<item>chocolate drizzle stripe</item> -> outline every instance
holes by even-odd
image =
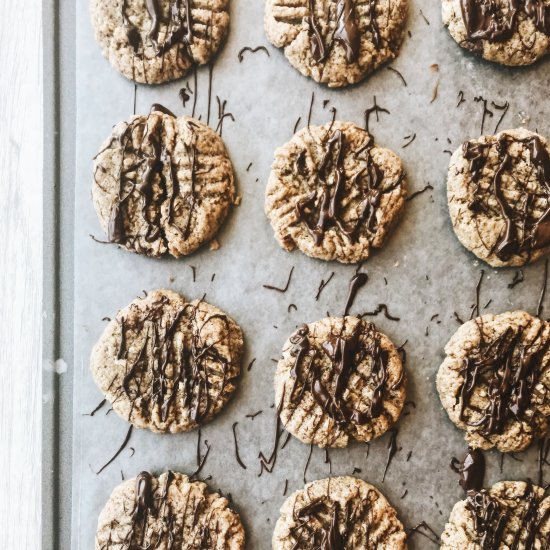
[[[132,434],[133,426],[131,425],[128,430],[123,442],[119,448],[112,457],[112,458],[107,461],[96,473],[97,476],[103,471],[111,464],[116,460],[116,459],[122,452],[128,443]]]
[[[238,424],[238,422],[234,422],[232,426],[232,430],[234,442],[235,457],[240,467],[246,470],[247,468],[240,457],[236,431],[236,427]],[[259,411],[257,414],[261,413],[261,411]],[[254,418],[254,416],[251,417]]]

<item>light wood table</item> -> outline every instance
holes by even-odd
[[[41,442],[40,438],[41,408],[42,229],[42,101],[41,0],[1,0],[0,5],[0,273],[0,529],[3,548],[36,550],[41,547]]]

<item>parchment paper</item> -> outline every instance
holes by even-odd
[[[396,74],[384,68],[357,87],[332,91],[301,76],[263,36],[263,3],[259,0],[232,0],[230,37],[213,67],[211,125],[217,125],[217,95],[236,119],[225,119],[223,136],[233,161],[242,200],[219,235],[220,249],[212,252],[207,247],[185,260],[152,260],[91,240],[90,234],[103,238],[90,198],[93,157],[113,125],[133,113],[134,85],[111,69],[94,40],[89,19],[88,0],[77,0],[77,127],[75,251],[75,320],[74,397],[74,446],[72,548],[92,550],[98,514],[123,473],[127,479],[145,469],[158,473],[170,468],[191,474],[196,468],[197,433],[163,436],[135,429],[126,450],[98,476],[94,473],[117,451],[129,426],[106,406],[93,417],[85,416],[103,399],[89,372],[89,353],[105,324],[101,318],[111,316],[145,290],[168,286],[192,299],[202,296],[231,315],[244,330],[247,349],[239,389],[230,404],[201,433],[213,447],[200,477],[212,476],[208,486],[230,493],[245,525],[250,549],[268,550],[287,479],[288,494],[304,485],[303,472],[310,448],[294,439],[279,454],[273,473],[259,476],[258,451],[270,452],[274,439],[273,377],[276,359],[285,340],[298,324],[323,318],[328,312],[341,314],[354,267],[312,260],[297,252],[289,254],[278,247],[263,212],[264,190],[275,148],[288,140],[299,115],[305,125],[312,92],[316,93],[311,123],[329,122],[331,105],[338,109],[338,118],[364,124],[364,113],[376,96],[378,104],[392,113],[372,116],[370,126],[378,143],[399,153],[405,163],[412,193],[430,183],[434,188],[408,202],[404,218],[385,247],[363,266],[370,279],[356,300],[352,313],[368,311],[385,302],[398,322],[379,316],[373,320],[398,346],[407,340],[408,399],[414,401],[399,422],[398,452],[381,484],[388,448],[388,434],[367,446],[359,444],[331,452],[332,475],[354,474],[378,486],[397,509],[407,528],[425,519],[439,534],[455,502],[464,496],[448,464],[452,456],[462,456],[466,449],[462,432],[455,429],[441,408],[433,383],[445,343],[458,327],[453,312],[468,319],[481,267],[487,272],[481,291],[482,312],[501,312],[518,307],[535,312],[544,270],[542,262],[524,269],[525,281],[512,290],[507,288],[515,270],[493,270],[479,262],[456,241],[446,209],[445,179],[449,155],[462,141],[480,134],[482,105],[473,101],[475,96],[510,105],[500,129],[519,125],[521,117],[529,128],[550,136],[549,61],[516,71],[488,64],[459,48],[441,24],[439,1],[410,1],[409,36],[392,66],[403,74],[407,87]],[[500,474],[498,452],[488,453],[487,485],[501,479],[537,478],[536,446],[512,459],[507,456]],[[179,114],[191,114],[192,99],[184,109],[177,94],[188,79],[171,84],[137,89],[137,113],[146,113],[155,101]],[[329,475],[323,451],[315,449],[305,478],[309,481]],[[208,68],[199,71],[197,115],[207,115]],[[231,425],[236,421],[241,458],[248,468],[244,471],[235,461]],[[296,267],[286,294],[263,289],[263,283],[284,287],[291,266]],[[242,64],[236,57],[241,47],[266,45],[271,52],[245,53]],[[418,534],[411,539],[410,549],[435,547]],[[492,132],[502,111],[494,110],[494,117],[486,119],[485,132]],[[317,287],[334,271],[334,277],[316,302]],[[456,108],[460,89],[466,101]],[[244,415],[263,410],[253,421]],[[298,311],[286,312],[289,304],[296,303]],[[407,135],[417,137],[406,149]],[[248,373],[245,366],[255,357],[253,368]],[[196,267],[195,283],[190,265]]]

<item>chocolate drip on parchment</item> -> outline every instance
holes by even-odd
[[[148,117],[144,119],[138,118],[127,124],[124,130],[119,136],[113,137],[111,141],[95,158],[114,146],[121,148],[120,163],[118,171],[119,190],[110,214],[107,231],[107,238],[109,242],[135,248],[138,252],[143,251],[142,239],[147,243],[152,243],[160,239],[167,250],[168,244],[165,228],[169,226],[179,232],[183,239],[189,238],[194,210],[199,202],[196,191],[196,175],[197,153],[194,142],[185,145],[189,160],[190,190],[182,195],[178,175],[178,169],[164,141],[164,120],[154,115],[159,112],[168,116],[175,116],[162,105],[154,104]],[[128,232],[127,213],[129,201],[141,203],[139,213],[148,226],[145,233],[132,234]],[[184,209],[188,210],[187,217],[182,227],[176,225],[174,219],[176,215],[180,217]],[[94,176],[96,184],[106,193],[99,183],[97,177],[97,171],[106,171],[98,162]],[[163,212],[163,205],[168,202],[167,214]],[[138,145],[133,143],[142,135]],[[128,166],[128,158],[135,159]],[[192,134],[193,125],[189,124]],[[177,198],[180,204],[176,207]]]
[[[488,341],[485,335],[482,317],[476,321],[480,337],[479,349],[466,358],[460,372],[463,379],[459,392],[460,406],[460,419],[483,437],[502,434],[511,421],[523,422],[534,428],[539,420],[536,413],[529,414],[532,399],[537,391],[536,387],[550,363],[544,357],[550,346],[550,341],[542,335],[545,326],[541,323],[536,335],[528,342],[524,342],[524,327],[514,328],[510,326]],[[478,403],[480,387],[484,388],[483,404]]]
[[[229,334],[228,318],[223,315],[214,313],[200,323],[196,318],[199,305],[187,304],[176,311],[172,318],[167,319],[163,311],[168,300],[162,299],[152,305],[146,316],[131,324],[123,319],[119,319],[120,335],[120,346],[119,357],[126,359],[126,373],[123,378],[116,400],[123,395],[131,402],[130,419],[135,408],[139,408],[139,414],[150,420],[157,418],[163,423],[167,421],[171,413],[177,416],[179,408],[188,408],[190,420],[198,424],[216,410],[218,397],[223,395],[231,381],[230,364],[231,359],[224,356],[218,349],[223,342],[208,343],[202,334],[211,321],[221,320]],[[134,340],[141,338],[143,342],[139,350],[134,349],[131,355],[126,347],[129,336]],[[178,332],[183,333],[183,339],[176,336]]]
[[[535,250],[550,246],[550,156],[546,148],[538,136],[521,140],[516,140],[503,135],[496,144],[484,143],[466,142],[463,147],[464,158],[469,161],[469,168],[474,186],[473,191],[474,198],[467,207],[475,214],[482,212],[489,216],[500,217],[506,222],[504,229],[493,246],[483,245],[503,261],[507,261],[511,256],[527,253],[528,256]],[[531,169],[536,178],[539,189],[530,191],[527,186],[528,182],[521,182],[515,177],[514,181],[518,189],[519,198],[513,203],[508,201],[502,189],[502,179],[504,174],[510,175],[514,169],[514,160],[507,150],[513,144],[519,144],[528,149]],[[498,154],[498,161],[489,187],[481,188],[481,181],[489,153],[494,147]],[[495,198],[498,206],[496,210],[490,203],[491,196]]]
[[[340,334],[332,335],[321,344],[321,351],[310,344],[308,325],[303,325],[290,339],[292,346],[290,353],[295,360],[291,375],[294,380],[289,396],[290,407],[297,406],[302,399],[304,392],[309,392],[325,414],[332,418],[340,429],[353,434],[355,427],[367,424],[375,418],[385,414],[384,401],[389,391],[394,391],[396,387],[388,388],[388,352],[380,347],[380,337],[373,324],[359,321],[349,336],[345,337],[341,334],[345,329],[345,322]],[[358,409],[350,403],[346,393],[349,388],[349,381],[353,374],[358,375],[360,380],[354,385],[369,386],[373,392],[369,404]],[[361,374],[357,368],[360,363],[370,360],[371,369],[368,375]],[[328,360],[331,366],[328,377],[322,366]]]
[[[483,487],[483,482],[485,474],[485,459],[482,451],[478,449],[469,448],[465,457],[460,461],[455,458],[451,459],[451,468],[460,475],[459,484],[467,494],[471,491],[480,491]]]
[[[296,203],[295,211],[298,221],[305,224],[316,245],[321,246],[327,230],[333,227],[348,240],[352,243],[356,243],[361,235],[373,238],[378,228],[376,214],[384,194],[390,193],[402,182],[402,174],[395,183],[388,185],[384,180],[384,174],[374,162],[370,153],[373,146],[372,138],[357,151],[350,151],[344,132],[338,129],[327,134],[322,144],[323,155],[314,175],[315,188]],[[344,168],[344,159],[349,153],[364,165],[350,179],[346,176]],[[359,202],[353,210],[354,218],[346,220],[343,203],[344,199],[352,192],[357,192]],[[308,176],[304,150],[297,160],[297,170],[303,176]]]
[[[546,4],[544,0],[460,0],[463,21],[470,40],[485,40],[496,42],[508,40],[517,30],[521,17],[531,20],[538,31],[550,37],[550,6]]]
[[[327,484],[327,494],[312,500],[300,508],[296,507],[293,513],[295,524],[290,530],[290,536],[294,544],[293,549],[297,550],[314,548],[322,550],[344,550],[349,547],[349,541],[353,538],[356,544],[358,536],[363,544],[368,544],[370,537],[370,512],[378,497],[374,491],[370,490],[365,498],[354,502],[347,502],[343,509],[338,502],[330,498],[330,480]],[[360,536],[353,533],[358,529],[362,530]]]
[[[467,496],[466,507],[473,516],[476,541],[483,550],[498,550],[504,542],[509,522],[514,510],[509,508],[506,504],[490,494],[486,489],[478,492],[473,491]],[[537,548],[547,548],[550,541],[549,533],[543,534],[540,530],[541,526],[547,519],[550,512],[548,508],[545,513],[540,513],[539,506],[545,496],[546,491],[539,497],[536,493],[532,483],[528,480],[524,493],[515,498],[517,506],[523,508],[517,519],[519,525],[514,529],[512,542],[509,548],[516,550],[533,550]],[[537,540],[542,546],[536,546]],[[507,545],[510,539],[506,538]]]

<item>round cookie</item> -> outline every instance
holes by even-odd
[[[91,0],[90,4],[92,23],[96,38],[101,47],[104,57],[108,59],[112,66],[126,77],[139,83],[156,84],[179,79],[189,72],[194,66],[206,64],[217,52],[227,36],[229,27],[228,0]]]
[[[458,550],[509,549],[516,548],[538,550],[549,548],[550,542],[550,497],[544,489],[529,482],[504,481],[495,484],[488,490],[470,492],[465,500],[458,502],[454,507],[441,538],[440,550]]]
[[[301,490],[295,492],[285,501],[280,510],[281,515],[276,524],[272,541],[272,550],[315,550],[319,548],[335,548],[393,550],[407,549],[406,534],[395,510],[375,487],[359,479],[347,476],[323,479],[309,483]]]
[[[451,157],[447,183],[448,205],[454,231],[461,243],[478,257],[492,266],[519,266],[534,261],[550,252],[550,147],[543,137],[524,129],[516,129],[478,138],[464,143]]]
[[[511,66],[529,65],[550,52],[550,0],[535,0],[512,2],[505,0],[442,0],[442,16],[444,25],[448,28],[452,37],[460,46],[477,54],[490,61]]]
[[[265,210],[280,245],[290,251],[297,248],[311,257],[348,263],[360,262],[368,258],[373,248],[381,248],[387,234],[402,212],[406,196],[406,180],[401,160],[392,151],[377,146],[368,132],[351,123],[334,122],[323,126],[309,126],[297,132],[288,143],[277,149],[266,190]]]
[[[147,472],[140,473],[136,478],[125,481],[115,488],[99,517],[95,545],[95,550],[120,550],[130,548],[150,548],[167,549],[200,548],[204,550],[242,550],[245,546],[245,532],[238,514],[230,508],[227,499],[216,493],[210,493],[204,483],[190,480],[185,474],[169,471],[156,477]]]
[[[438,370],[436,382],[441,401],[451,420],[455,425],[466,432],[465,437],[469,447],[487,449],[495,447],[502,452],[512,452],[524,450],[534,441],[547,433],[550,414],[550,324],[523,311],[515,311],[496,315],[489,314],[468,321],[460,327],[447,344],[445,348],[446,357]]]
[[[201,300],[186,302],[182,296],[170,290],[155,290],[143,298],[138,298],[118,313],[115,319],[109,322],[91,354],[91,370],[95,381],[117,414],[137,427],[150,429],[155,432],[182,432],[191,430],[207,421],[219,412],[232,395],[240,372],[243,347],[242,332],[235,322],[219,309]]]
[[[400,354],[391,341],[377,330],[374,324],[358,318],[348,316],[341,318],[329,317],[308,325],[302,325],[285,343],[275,376],[276,401],[283,427],[303,442],[324,447],[346,447],[350,439],[367,442],[385,433],[398,419],[405,401],[404,372]]]
[[[355,0],[266,0],[264,24],[267,37],[277,48],[282,48],[291,65],[303,74],[331,87],[343,87],[360,81],[384,63],[396,57],[401,44],[408,10],[408,0],[369,0],[362,2]]]
[[[101,224],[109,242],[117,244],[137,253],[155,257],[167,254],[177,257],[189,254],[214,237],[225,219],[235,197],[233,168],[222,140],[209,126],[189,117],[176,117],[160,105],[153,105],[150,115],[139,115],[116,125],[94,160],[94,179],[92,187],[92,199]]]

